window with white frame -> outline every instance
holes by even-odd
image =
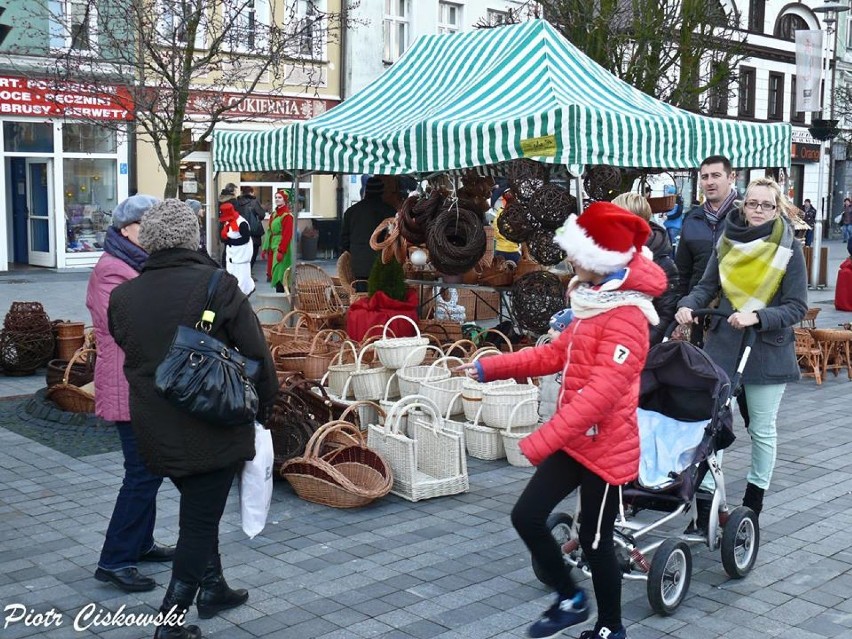
[[[257,53],[266,48],[268,41],[269,11],[269,0],[224,0],[223,5],[223,26],[226,31],[225,48],[236,52]]]
[[[65,21],[63,28],[65,48],[77,51],[92,51],[97,48],[98,40],[97,34],[98,26],[98,11],[95,3],[88,0],[62,0],[62,15]]]
[[[438,32],[442,34],[449,33],[454,33],[460,31],[462,22],[462,5],[456,3],[439,1],[439,9]]]
[[[324,18],[324,0],[297,0],[294,18],[294,25],[292,32],[293,44],[291,54],[297,57],[316,59],[323,59],[326,54],[325,29],[323,22]]]
[[[852,49],[852,16],[848,16],[846,24],[846,49]]]
[[[409,0],[385,0],[384,35],[384,61],[389,62],[394,62],[402,55],[408,46],[409,34],[410,6]]]
[[[492,9],[488,9],[486,14],[487,24],[491,26],[497,26],[505,24],[508,22],[509,16],[508,12],[504,11],[496,10]]]
[[[193,22],[197,20],[197,24],[194,47],[199,49],[204,47],[205,37],[206,0],[157,0],[158,17],[157,32],[165,44],[186,44],[189,26]]]

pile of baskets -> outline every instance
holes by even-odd
[[[49,318],[41,304],[37,302],[13,302],[4,320],[2,331],[0,331],[0,367],[6,375],[30,375],[50,360],[54,350],[54,340],[52,327]]]
[[[465,423],[465,438],[468,454],[479,459],[492,460],[506,457],[511,465],[528,467],[529,463],[521,453],[518,445],[521,439],[535,430],[538,425],[539,388],[533,384],[519,384],[514,382],[492,383],[482,384],[478,389],[467,388],[465,392],[473,394],[477,391],[482,395],[473,421]]]

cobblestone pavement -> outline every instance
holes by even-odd
[[[269,526],[251,541],[240,531],[237,495],[232,495],[221,528],[223,558],[231,585],[251,589],[248,604],[200,624],[206,636],[227,639],[258,637],[303,639],[376,637],[464,639],[523,636],[525,627],[550,603],[550,595],[534,578],[524,547],[511,529],[508,512],[531,472],[499,462],[470,461],[471,489],[467,494],[411,504],[393,496],[360,510],[335,510],[297,500],[286,483],[276,483]],[[624,612],[632,639],[787,638],[852,637],[852,578],[847,523],[852,523],[852,471],[849,420],[852,384],[842,375],[817,387],[812,379],[788,386],[780,413],[778,466],[761,520],[763,537],[756,567],[748,577],[737,582],[726,578],[717,552],[693,545],[694,570],[689,596],[673,616],[663,618],[651,613],[643,582],[624,582]],[[153,592],[127,596],[91,578],[122,471],[120,452],[72,457],[7,429],[0,419],[0,608],[19,603],[39,614],[54,609],[64,615],[62,627],[10,625],[0,633],[3,638],[40,637],[56,639],[96,636],[113,639],[151,637],[148,629],[95,626],[78,632],[71,626],[76,615],[91,603],[95,609],[153,613],[168,579],[167,567],[148,563],[141,568],[162,586]],[[737,425],[738,440],[725,454],[728,492],[735,501],[742,495],[748,450],[748,435]],[[157,540],[173,544],[177,534],[177,493],[167,481],[160,494]]]

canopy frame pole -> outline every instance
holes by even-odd
[[[583,186],[582,182],[583,178],[582,175],[574,176],[574,182],[576,190],[577,206],[578,215],[583,212],[583,197],[582,199]]]

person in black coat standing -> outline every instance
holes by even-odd
[[[194,326],[204,310],[208,283],[218,265],[197,251],[199,240],[198,218],[185,203],[170,198],[152,207],[141,219],[139,243],[151,255],[139,276],[117,287],[111,295],[108,312],[110,333],[125,353],[124,371],[129,383],[131,424],[138,441],[140,454],[152,473],[169,477],[180,493],[179,534],[174,556],[172,576],[160,610],[163,616],[154,639],[198,639],[203,635],[196,625],[183,627],[183,616],[197,595],[199,617],[207,618],[223,610],[243,604],[248,598],[247,590],[232,590],[224,579],[218,548],[219,524],[235,474],[244,462],[254,457],[254,424],[250,421],[235,428],[199,420],[180,410],[156,392],[154,385],[155,370],[165,357],[178,325]],[[224,275],[213,297],[212,308],[216,314],[210,335],[236,347],[244,356],[261,361],[262,372],[257,387],[260,403],[259,422],[273,404],[278,387],[273,363],[255,314],[233,276]]]
[[[252,268],[254,267],[262,242],[265,230],[261,222],[266,218],[267,212],[256,198],[253,186],[242,186],[240,189],[241,195],[236,198],[235,209],[246,219],[249,224],[250,232],[253,248],[250,263]]]
[[[667,281],[666,291],[652,301],[659,318],[659,324],[651,325],[649,334],[651,346],[661,343],[669,325],[673,322],[678,300],[679,273],[672,256],[672,248],[667,230],[663,227],[651,221],[652,211],[647,199],[636,193],[624,193],[613,199],[612,203],[625,209],[643,218],[650,225],[651,233],[645,245],[653,255],[653,261],[662,268],[666,275]]]
[[[350,252],[351,258],[351,266],[354,278],[358,280],[368,280],[373,264],[379,253],[370,247],[370,238],[377,227],[384,219],[395,216],[396,212],[393,207],[383,201],[384,185],[381,179],[374,176],[368,179],[365,186],[363,199],[350,207],[344,212],[341,230],[341,250]]]

